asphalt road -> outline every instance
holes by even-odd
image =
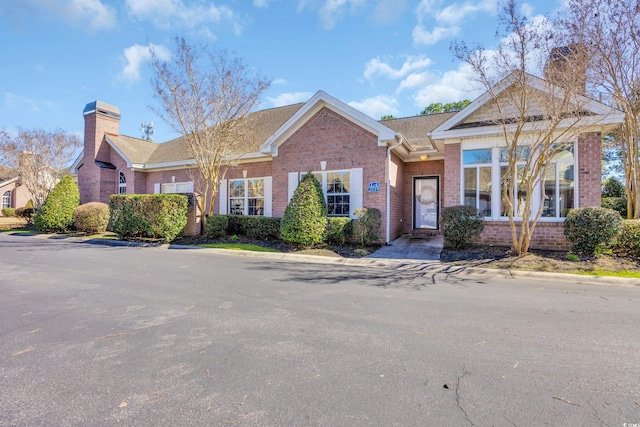
[[[640,288],[506,279],[488,276],[433,276],[428,269],[339,266],[221,255],[209,251],[150,248],[110,247],[0,234],[0,425],[5,426],[367,426],[625,426],[640,425]]]

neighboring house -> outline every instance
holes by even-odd
[[[0,216],[2,216],[1,209],[8,208],[17,208],[24,207],[28,202],[30,198],[30,192],[22,185],[21,185],[19,177],[12,174],[8,174],[5,176],[0,176]]]
[[[229,169],[221,183],[215,202],[215,213],[281,217],[302,175],[311,170],[322,184],[330,215],[354,217],[354,210],[360,207],[378,208],[382,214],[382,236],[387,243],[403,233],[440,232],[439,216],[442,207],[466,204],[476,207],[484,214],[486,222],[482,242],[511,245],[509,220],[500,214],[501,187],[490,182],[500,182],[500,147],[504,145],[488,93],[483,95],[459,112],[377,121],[320,90],[305,103],[252,112],[256,121],[255,150]],[[87,104],[84,111],[85,125],[84,150],[72,166],[72,173],[77,173],[82,203],[93,201],[107,202],[110,194],[193,192],[194,162],[183,139],[179,138],[160,144],[119,134],[120,113],[117,107],[97,101]],[[531,244],[533,248],[563,248],[568,245],[563,235],[563,222],[569,207],[600,206],[601,134],[621,122],[621,113],[599,102],[590,100],[583,107],[588,120],[572,147],[556,161],[554,182],[547,181],[544,191],[550,195],[543,208],[544,212]],[[196,224],[188,232],[196,232]]]

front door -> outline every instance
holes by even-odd
[[[439,177],[419,177],[414,179],[413,192],[414,200],[413,204],[414,208],[414,220],[413,229],[430,229],[437,230],[439,227]]]

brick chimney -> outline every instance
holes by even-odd
[[[567,46],[557,47],[553,48],[545,65],[544,70],[544,76],[546,80],[559,86],[577,93],[583,94],[586,93],[586,73],[588,61],[588,56],[585,46],[581,44],[575,43]]]
[[[107,203],[104,197],[106,193],[113,194],[114,188],[102,189],[105,184],[115,180],[110,175],[116,175],[113,170],[105,169],[97,164],[96,161],[106,164],[110,164],[110,149],[104,138],[105,134],[119,135],[120,112],[118,107],[99,101],[95,101],[87,104],[84,109],[83,114],[85,122],[84,139],[84,151],[82,165],[78,171],[78,181],[81,199],[81,203],[93,202],[97,201]]]

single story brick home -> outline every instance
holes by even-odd
[[[8,170],[2,170],[0,173],[0,215],[2,215],[1,209],[8,208],[16,208],[24,207],[31,198],[31,193],[27,190],[25,186],[21,185],[19,177],[15,174]]]
[[[482,241],[486,243],[511,245],[509,223],[501,208],[501,153],[505,144],[491,96],[486,92],[461,111],[378,121],[320,90],[306,102],[253,112],[256,125],[255,151],[242,157],[236,165],[227,170],[215,200],[215,213],[281,217],[302,175],[311,170],[322,184],[330,215],[354,217],[354,210],[360,207],[378,208],[382,214],[382,236],[387,243],[404,233],[436,233],[440,231],[440,211],[442,207],[465,204],[477,207],[486,220]],[[93,201],[107,202],[111,194],[150,193],[191,193],[194,188],[194,161],[183,139],[179,138],[160,144],[119,133],[120,111],[114,106],[96,100],[85,107],[84,151],[72,165],[72,173],[77,173],[82,203]],[[568,246],[563,234],[563,221],[569,208],[600,205],[601,179],[601,135],[622,122],[622,113],[597,101],[585,98],[579,114],[584,118],[571,148],[556,157],[548,171],[543,191],[545,195],[543,213],[531,244],[532,248],[562,249]],[[543,80],[530,75],[529,84],[544,90]],[[191,220],[190,234],[198,230],[197,218]],[[503,91],[510,85],[502,81]]]

